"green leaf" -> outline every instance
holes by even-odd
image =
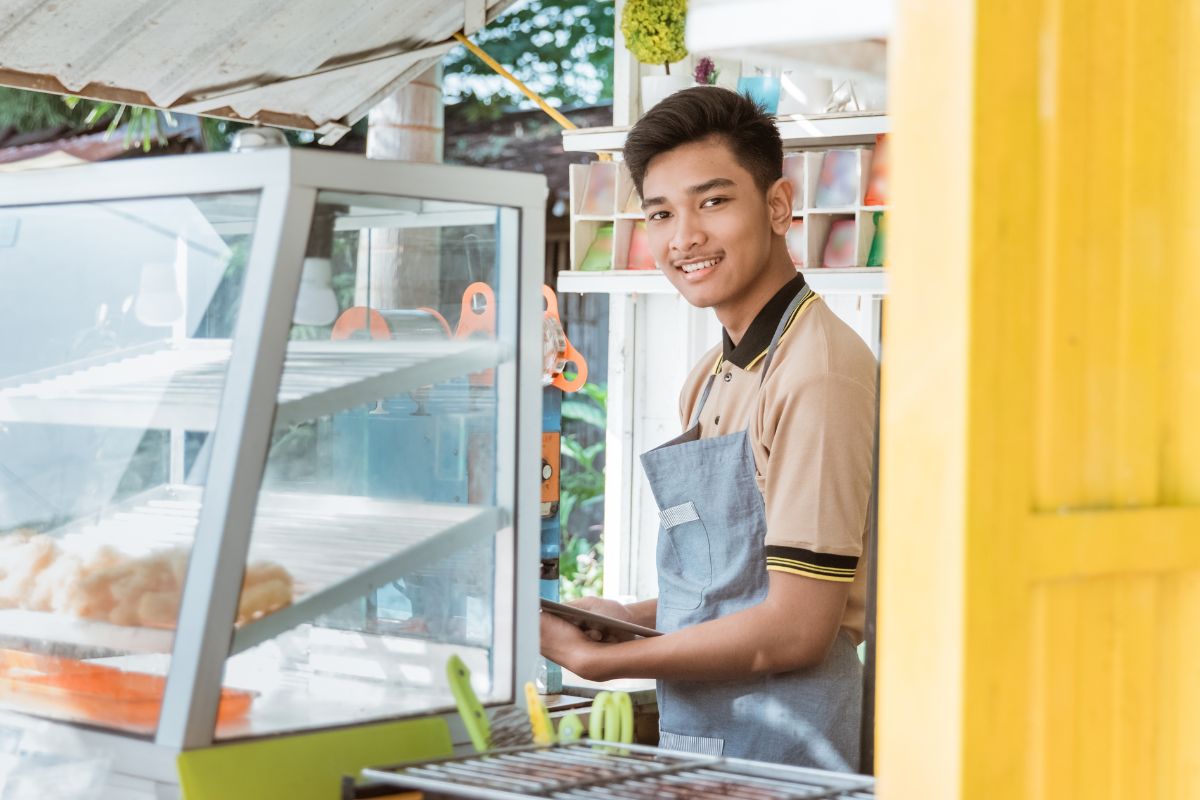
[[[569,494],[581,501],[585,501],[590,498],[602,495],[604,490],[603,474],[595,470],[571,474],[564,474],[560,483],[563,495]]]
[[[560,449],[561,453],[578,462],[582,462],[585,458],[583,446],[573,437],[563,435],[560,439]]]
[[[564,419],[569,420],[580,421],[602,430],[606,428],[606,414],[604,410],[592,404],[576,400],[564,400],[562,404],[562,415]]]
[[[113,107],[113,103],[103,102],[95,103],[83,121],[89,125],[94,124],[95,122],[109,113]],[[124,106],[120,107],[123,111]]]
[[[575,535],[564,530],[560,560],[560,597],[564,600],[571,600],[586,596],[599,596],[603,590],[603,544],[601,540],[593,544],[584,537]]]
[[[607,386],[599,385],[592,383],[585,383],[580,392],[587,396],[602,408],[606,410],[607,406]]]
[[[565,531],[569,530],[569,522],[570,516],[576,505],[579,497],[575,494],[563,492],[560,498],[559,513],[559,520],[561,529]]]

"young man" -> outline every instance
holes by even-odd
[[[631,130],[623,152],[646,213],[649,245],[661,270],[690,304],[713,308],[724,329],[723,341],[696,364],[681,393],[680,412],[685,434],[641,456],[661,517],[657,556],[659,597],[625,606],[605,599],[585,603],[592,610],[660,629],[668,635],[620,643],[604,643],[557,617],[541,615],[542,654],[589,680],[650,676],[659,680],[660,743],[663,747],[840,770],[858,768],[862,673],[855,646],[863,638],[865,575],[860,567],[870,494],[877,368],[868,346],[812,293],[792,264],[785,243],[796,189],[782,174],[782,145],[773,121],[749,100],[726,90],[707,87],[682,91],[656,105]]]

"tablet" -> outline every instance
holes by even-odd
[[[624,641],[639,637],[650,637],[663,635],[659,631],[629,622],[546,599],[541,599],[541,609],[579,626],[597,630]]]

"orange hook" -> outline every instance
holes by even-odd
[[[558,353],[558,362],[564,366],[568,363],[574,363],[577,368],[577,373],[574,379],[568,380],[561,371],[556,372],[551,379],[551,384],[565,392],[571,393],[576,392],[586,383],[588,372],[587,364],[583,357],[573,346],[567,337],[561,323],[556,295],[549,286],[543,285],[543,296],[546,307],[544,315],[545,325],[554,325],[561,334],[563,346]]]

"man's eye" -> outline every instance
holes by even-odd
[[[711,197],[713,198],[708,198],[703,201],[702,207],[710,207],[722,204],[726,201],[726,198],[720,197]]]
[[[669,213],[665,211],[657,211],[652,213],[648,216],[648,220],[654,221],[666,219]]]

